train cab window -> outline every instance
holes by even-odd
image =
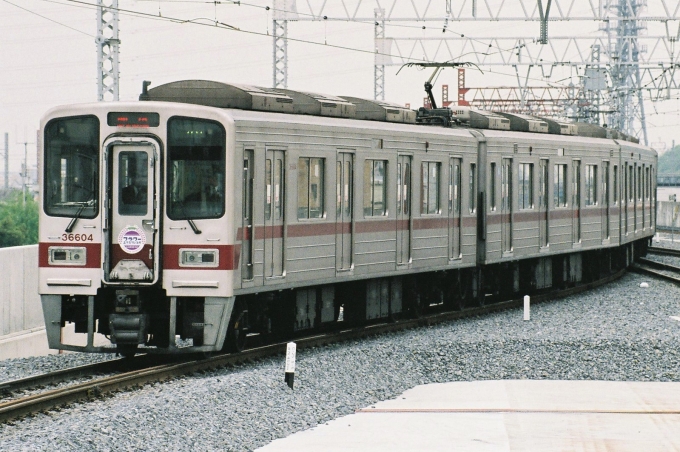
[[[597,204],[597,165],[585,165],[585,202],[586,206],[592,206]]]
[[[324,209],[324,158],[300,158],[298,166],[298,219],[314,219],[323,217]]]
[[[422,177],[421,181],[422,191],[421,214],[436,214],[440,212],[439,199],[439,192],[440,172],[441,164],[437,162],[422,162]]]
[[[554,201],[555,207],[567,207],[567,192],[566,188],[567,172],[567,164],[555,164],[554,167]]]
[[[54,119],[45,126],[45,145],[44,208],[47,215],[63,217],[96,218],[98,211],[99,161],[99,120],[93,116]]]
[[[225,181],[225,146],[226,134],[224,128],[217,122],[194,118],[174,117],[168,120],[168,137],[167,190],[168,194],[167,205],[167,216],[173,220],[219,218],[225,213],[224,185]]]
[[[386,204],[386,179],[387,161],[379,160],[366,160],[364,164],[363,205],[365,216],[383,216],[387,213]]]
[[[518,209],[533,209],[533,163],[520,163],[518,166]]]

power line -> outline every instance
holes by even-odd
[[[43,15],[13,3],[7,0],[0,0],[5,3],[27,12],[64,27],[85,35],[91,37],[95,36],[87,33],[55,20]]]

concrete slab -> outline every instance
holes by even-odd
[[[680,451],[680,383],[580,381],[551,381],[510,380],[500,381],[457,382],[425,385],[413,388],[395,399],[383,402],[309,430],[277,440],[257,450],[263,452],[294,451],[298,452],[325,451],[515,451]]]

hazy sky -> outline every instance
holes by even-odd
[[[237,5],[225,0],[214,2],[199,0],[118,0],[120,8],[154,15],[145,17],[124,13],[120,14],[120,100],[136,100],[140,92],[143,80],[152,80],[152,86],[181,79],[205,79],[265,86],[272,85],[272,11],[264,8],[272,5],[272,0],[251,0]],[[96,101],[96,11],[92,6],[97,0],[0,0],[0,150],[4,132],[10,133],[10,170],[18,171],[23,158],[23,141],[34,143],[40,118],[46,110],[56,105]],[[312,43],[289,41],[289,88],[333,94],[373,98],[374,23],[289,21],[289,37]],[[387,66],[386,71],[386,100],[419,107],[424,96],[423,83],[431,73],[406,68],[397,76],[398,66]],[[675,99],[647,107],[649,137],[651,143],[675,140],[674,129],[680,118],[679,92],[674,94]],[[481,22],[464,24],[449,23],[449,30],[488,36],[498,33],[538,36],[538,23],[491,23]],[[485,68],[484,74],[468,69],[467,86],[515,86],[516,78],[512,68]],[[386,36],[442,37],[443,19],[441,23],[411,24],[387,24]],[[597,24],[588,29],[573,30],[574,24],[551,24],[551,33],[560,34],[576,33],[596,36]],[[436,98],[440,98],[442,82],[451,85],[451,98],[455,97],[456,73],[449,68],[439,78],[435,88]],[[445,0],[431,2],[430,12],[445,15]],[[341,0],[327,0],[327,12],[343,7]],[[306,4],[318,5],[322,0],[298,0],[298,9],[302,11]],[[371,14],[376,3],[364,0],[360,7]],[[35,165],[35,144],[29,144],[29,165]],[[396,2],[408,15],[411,1]],[[172,23],[157,16],[191,21],[184,23]],[[214,26],[215,21],[238,28],[234,30]],[[359,0],[345,0],[344,4],[351,10]],[[383,7],[390,7],[395,0],[382,0]],[[416,50],[412,56],[420,59],[423,53]],[[454,5],[463,1],[452,0]]]

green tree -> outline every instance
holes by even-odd
[[[34,244],[38,243],[38,205],[29,195],[24,204],[23,197],[21,190],[13,190],[7,194],[4,200],[0,201],[0,247],[16,246]]]

